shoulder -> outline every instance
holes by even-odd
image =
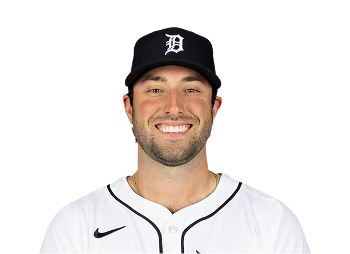
[[[243,200],[255,206],[257,209],[262,208],[267,208],[281,209],[282,207],[282,203],[278,200],[252,187],[248,185],[238,181],[232,178],[228,175],[226,174],[222,174],[221,177],[222,183],[223,181],[224,188],[226,191],[230,191],[234,190],[237,192],[237,196],[240,197],[241,201]]]
[[[298,220],[297,219],[293,212],[284,204],[280,201],[275,198],[268,195],[254,188],[244,184],[242,184],[239,190],[234,198],[235,208],[239,207],[249,213],[252,218],[259,224],[274,225],[277,227],[283,218],[292,221]],[[230,189],[232,190],[235,186],[238,186],[239,182],[224,174],[223,173],[222,178],[227,190]]]
[[[253,224],[261,245],[262,249],[266,251],[283,252],[287,251],[292,252],[296,249],[302,252],[310,252],[306,242],[302,228],[296,216],[289,207],[277,199],[266,194],[252,187],[242,183],[236,197],[236,208],[244,210],[247,217]],[[236,181],[227,176],[227,183],[229,184],[236,185]]]
[[[62,208],[59,212],[63,217],[67,219],[69,218],[73,220],[77,219],[81,220],[81,219],[93,216],[97,211],[106,208],[110,203],[111,201],[115,202],[111,195],[108,185],[105,185],[91,192],[85,196],[68,204]],[[116,190],[123,191],[122,185],[122,181],[123,177],[111,184],[112,187],[112,184]]]
[[[42,253],[51,252],[84,252],[86,238],[86,234],[92,230],[91,225],[97,212],[103,217],[108,213],[108,207],[112,200],[112,198],[106,185],[95,190],[83,197],[70,203],[59,210],[51,222],[46,232],[44,240],[42,244],[41,251]],[[114,183],[118,185],[119,180]]]

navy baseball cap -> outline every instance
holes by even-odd
[[[134,55],[131,70],[125,81],[126,86],[133,85],[136,80],[147,71],[161,66],[172,65],[176,65],[186,67],[194,70],[206,77],[211,84],[218,89],[221,85],[221,82],[219,78],[216,74],[213,56],[213,49],[209,40],[204,37],[184,29],[172,27],[150,33],[140,38],[136,43],[134,49]]]

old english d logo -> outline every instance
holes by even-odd
[[[166,52],[165,51],[165,55],[170,52],[174,52],[177,53],[181,51],[184,51],[183,46],[183,39],[185,39],[178,34],[176,35],[172,35],[164,34],[170,39],[166,42],[166,46],[168,46],[168,48]]]

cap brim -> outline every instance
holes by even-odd
[[[125,81],[126,86],[129,86],[134,84],[138,78],[144,74],[146,72],[152,69],[163,66],[172,65],[182,66],[188,68],[192,69],[196,71],[208,79],[212,86],[218,88],[221,86],[221,82],[217,75],[207,68],[205,67],[189,61],[183,60],[163,60],[161,61],[157,61],[145,64],[132,71],[127,77]]]

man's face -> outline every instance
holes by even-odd
[[[124,102],[126,111],[130,121],[133,125],[133,132],[138,142],[147,155],[156,161],[168,166],[178,166],[186,163],[193,159],[202,149],[210,135],[214,118],[221,104],[221,99],[219,96],[213,108],[211,104],[212,88],[209,82],[200,74],[194,70],[178,66],[163,66],[149,71],[136,81],[134,85],[134,93],[133,106],[132,108],[127,96],[124,96]]]

